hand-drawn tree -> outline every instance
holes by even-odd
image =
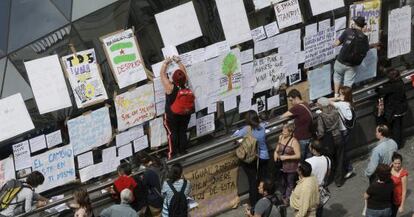
[[[233,89],[232,84],[232,77],[234,73],[238,68],[237,61],[237,56],[230,52],[225,57],[222,64],[222,73],[227,76],[228,80],[228,90],[226,91],[230,91]]]

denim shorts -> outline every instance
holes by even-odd
[[[367,209],[366,212],[366,217],[387,217],[391,216],[391,208],[388,208],[381,210]]]
[[[338,83],[345,86],[352,87],[353,83],[355,82],[356,74],[356,67],[350,66],[345,65],[336,60],[334,66],[334,72],[333,79],[335,83]]]

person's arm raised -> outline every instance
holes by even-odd
[[[171,94],[173,90],[174,86],[169,79],[167,75],[167,69],[169,65],[172,61],[170,57],[166,58],[162,65],[161,69],[160,74],[161,81],[164,88],[166,94]]]
[[[182,70],[183,71],[186,77],[186,81],[190,81],[189,80],[186,68],[182,62],[181,61],[180,57],[176,56],[173,56],[173,59],[179,67],[181,71]]]

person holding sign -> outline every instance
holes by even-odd
[[[37,208],[42,207],[46,205],[48,200],[45,198],[34,192],[34,189],[43,184],[45,179],[42,173],[35,171],[27,176],[26,182],[21,182],[17,180],[12,180],[8,182],[14,182],[13,186],[6,183],[2,188],[1,191],[7,194],[12,194],[12,191],[19,189],[18,192],[5,208],[0,212],[0,216],[15,216],[23,213],[27,213],[32,211]],[[1,201],[4,201],[4,198],[1,198]],[[32,204],[35,202],[35,205]]]
[[[360,16],[353,19],[354,23],[353,27],[345,30],[339,38],[335,42],[334,46],[338,46],[343,45],[337,58],[334,67],[334,87],[335,97],[339,97],[339,87],[343,85],[347,86],[352,87],[356,77],[356,67],[360,65],[365,57],[370,48],[369,43],[368,37],[363,33],[363,29],[367,24],[364,17]]]
[[[191,115],[194,111],[194,102],[195,98],[193,92],[188,88],[186,84],[188,80],[187,72],[185,67],[176,55],[172,58],[167,57],[162,66],[160,74],[161,79],[166,95],[164,123],[167,132],[168,142],[168,159],[171,159],[173,155],[180,154],[185,154],[185,148],[187,145],[187,137],[186,133]],[[169,79],[167,73],[167,68],[172,61],[174,61],[179,65],[179,69],[175,70],[172,76],[172,83]]]

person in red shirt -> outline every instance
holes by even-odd
[[[312,114],[308,103],[304,102],[302,99],[301,93],[296,89],[291,89],[287,95],[287,99],[291,102],[292,106],[289,110],[282,115],[283,118],[292,117],[294,120],[295,128],[294,133],[294,137],[298,140],[301,147],[301,161],[311,156],[308,146],[312,137],[311,127],[312,129]]]
[[[395,151],[392,157],[392,161],[391,178],[394,184],[393,196],[392,217],[396,217],[398,211],[398,213],[402,213],[404,210],[404,206],[406,198],[407,186],[407,180],[408,172],[406,169],[402,168],[402,156],[396,152]]]

